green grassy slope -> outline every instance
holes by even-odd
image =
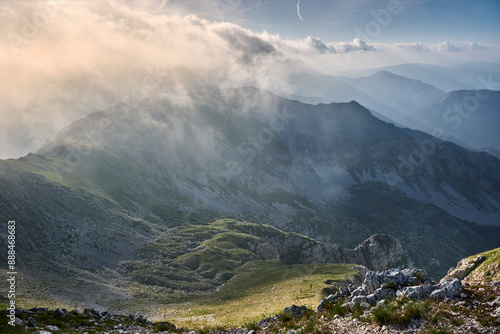
[[[485,260],[478,265],[465,279],[466,281],[478,283],[482,282],[495,281],[500,281],[500,248],[492,250],[475,255],[466,259],[471,259],[475,258],[479,255],[485,256]]]
[[[358,274],[351,264],[343,264],[282,265],[276,259],[267,261],[251,261],[236,269],[235,275],[215,292],[204,296],[191,296],[174,305],[158,306],[155,313],[159,315],[166,314],[171,316],[157,316],[156,319],[167,320],[190,327],[196,327],[209,324],[237,325],[259,320],[264,317],[276,314],[282,311],[283,307],[294,304],[305,305],[312,308],[316,306],[324,295],[323,289],[328,288],[327,281],[337,281],[354,280]]]

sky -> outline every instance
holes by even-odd
[[[353,40],[358,34],[358,30],[372,29],[374,36],[370,36],[373,42],[388,43],[423,42],[434,43],[446,41],[456,41],[471,40],[478,43],[499,44],[500,19],[500,2],[495,0],[325,0],[262,0],[218,0],[208,1],[212,6],[199,7],[199,1],[181,0],[171,0],[165,3],[161,0],[156,0],[161,11],[165,12],[186,9],[186,11],[210,19],[219,19],[228,20],[246,28],[258,31],[264,29],[272,34],[279,34],[282,38],[297,39],[313,36],[328,42]],[[380,24],[380,30],[378,35],[376,26],[371,24],[372,20]],[[152,9],[155,1],[149,2]]]
[[[54,1],[5,1],[0,6],[0,141],[0,159],[17,158],[37,150],[47,138],[79,118],[119,103],[130,103],[147,98],[167,98],[179,104],[189,103],[188,92],[205,86],[224,87],[254,86],[284,93],[294,93],[294,87],[286,80],[291,74],[303,71],[332,74],[351,69],[369,68],[408,63],[429,63],[451,66],[469,60],[498,62],[500,58],[500,1],[380,0],[273,0],[126,0]]]

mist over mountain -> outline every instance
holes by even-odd
[[[309,105],[279,97],[266,91],[245,89],[199,91],[190,96],[189,103],[181,104],[165,100],[144,100],[133,107],[123,104],[90,115],[74,123],[49,140],[38,152],[16,160],[1,160],[0,165],[0,217],[23,222],[18,226],[20,255],[30,266],[31,273],[42,271],[39,278],[59,277],[69,270],[91,270],[78,279],[91,287],[102,279],[93,276],[92,268],[104,267],[113,270],[120,262],[136,259],[147,241],[174,227],[188,223],[206,223],[221,217],[232,217],[273,225],[286,231],[299,233],[332,245],[353,248],[373,234],[384,233],[398,238],[412,261],[421,266],[436,258],[443,264],[432,271],[439,276],[464,255],[493,247],[499,241],[500,161],[485,153],[474,153],[421,132],[402,129],[379,120],[357,102]]]
[[[97,1],[9,1],[0,9],[0,70],[0,220],[4,230],[0,234],[0,262],[9,266],[0,268],[11,289],[0,293],[0,307],[5,310],[0,332],[60,333],[65,332],[142,333],[171,331],[182,333],[354,332],[401,331],[478,330],[485,333],[500,323],[496,282],[500,268],[497,249],[500,245],[500,71],[498,38],[500,1],[474,2],[369,0],[268,1],[248,0],[105,0]],[[462,286],[459,281],[470,274],[484,286]],[[460,279],[434,283],[446,274]]]

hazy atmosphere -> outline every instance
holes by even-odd
[[[0,291],[0,333],[205,334],[413,333],[417,334],[500,333],[500,0],[110,0],[76,1],[0,1],[0,275],[5,286]]]
[[[452,66],[471,60],[497,62],[500,50],[499,23],[500,4],[496,1],[320,1],[263,1],[217,0],[189,1],[146,0],[142,1],[88,1],[4,2],[1,8],[2,53],[0,63],[2,77],[0,98],[2,144],[0,158],[16,158],[37,150],[48,136],[87,114],[104,109],[117,101],[154,95],[171,94],[180,99],[190,90],[207,84],[222,87],[253,86],[271,90],[278,94],[300,94],[290,76],[298,72],[309,71],[319,74],[337,74],[354,69],[373,68],[406,63],[425,63]],[[498,82],[490,81],[490,89],[500,89]]]

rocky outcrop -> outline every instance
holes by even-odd
[[[351,285],[346,288],[340,288],[338,292],[329,296],[321,301],[317,308],[318,312],[323,311],[327,305],[341,301],[352,310],[358,307],[367,308],[371,308],[379,303],[383,303],[396,297],[405,296],[411,299],[419,299],[432,298],[436,300],[454,299],[463,289],[461,282],[457,278],[444,281],[436,284],[423,272],[417,269],[391,269],[380,272],[371,271],[367,272],[364,280],[361,286],[357,286]]]
[[[16,308],[12,321],[20,332],[32,332],[42,334],[77,332],[88,332],[117,333],[156,333],[160,331],[167,333],[167,331],[178,332],[176,326],[166,321],[154,323],[142,315],[125,315],[111,314],[107,311],[101,312],[93,308],[92,309],[86,308],[82,311],[77,309],[69,311],[62,309],[50,310],[47,308],[35,308],[24,310]],[[28,328],[40,329],[35,332]],[[57,322],[57,326],[52,324]]]
[[[289,306],[291,307],[286,307],[283,309],[283,313],[288,314],[294,318],[297,318],[303,316],[307,310],[307,307],[305,306],[298,306],[294,304],[295,305]]]
[[[496,281],[500,281],[500,247],[486,252],[463,259],[454,267],[450,268],[447,274],[442,281],[453,278],[456,278],[466,283],[483,285],[488,282]]]
[[[388,235],[378,234],[371,237],[353,249],[344,249],[336,246],[330,247],[325,244],[302,236],[274,237],[262,237],[263,242],[252,244],[249,249],[258,256],[260,260],[278,259],[284,264],[338,263],[349,263],[358,264],[366,267],[371,270],[384,270],[389,268],[406,266],[410,262],[408,256],[403,249],[398,239]]]
[[[378,234],[372,236],[352,250],[347,250],[343,252],[343,262],[360,264],[372,270],[379,271],[391,268],[407,266],[410,262],[408,256],[403,249],[399,240],[389,235],[382,234]]]
[[[481,255],[475,256],[477,257],[463,259],[458,263],[456,267],[450,268],[447,274],[441,281],[444,281],[455,278],[459,280],[463,280],[487,258]]]

